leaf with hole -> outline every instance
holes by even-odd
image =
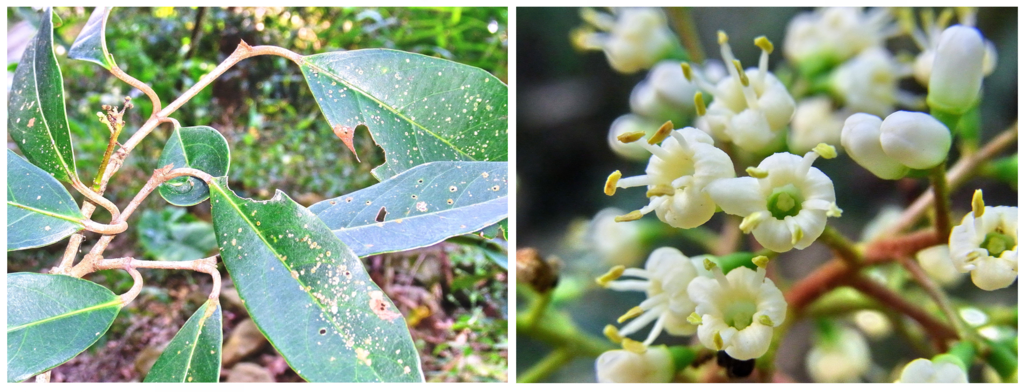
[[[360,256],[418,248],[434,244],[454,236],[475,232],[498,222],[508,216],[508,162],[470,162],[432,162],[421,165],[380,183],[340,197],[323,201],[310,207],[311,211],[327,224],[337,236]],[[383,208],[387,213],[382,219],[376,219]]]
[[[220,132],[208,126],[195,126],[191,127],[176,128],[169,138],[161,154],[158,164],[160,168],[172,163],[174,168],[193,168],[207,173],[215,177],[223,176],[228,173],[230,165],[230,151],[226,140]],[[197,204],[209,198],[209,188],[205,182],[195,177],[187,176],[169,180],[159,186],[158,190],[161,196],[169,203],[180,206],[189,206]]]
[[[297,374],[309,381],[332,382],[423,382],[418,354],[404,319],[390,300],[369,277],[358,257],[314,215],[279,191],[271,200],[257,201],[237,197],[227,186],[227,177],[219,177],[210,184],[213,221],[221,256],[244,303],[255,323]]]
[[[68,51],[68,58],[92,62],[102,66],[108,70],[112,68],[114,61],[107,49],[105,38],[105,29],[107,20],[111,11],[111,7],[96,7],[93,11],[85,25]]]
[[[221,307],[219,301],[213,300],[205,303],[194,313],[166,347],[152,367],[146,377],[144,382],[219,382],[221,366],[221,349],[223,342]]]
[[[54,243],[84,228],[81,222],[84,218],[75,201],[62,184],[52,176],[11,151],[7,150],[7,251],[39,247]]]
[[[299,63],[307,82],[322,111],[337,134],[350,145],[352,134],[359,125],[366,125],[374,140],[384,151],[386,162],[373,170],[374,177],[384,180],[424,163],[436,161],[504,161],[508,157],[507,86],[491,74],[478,68],[428,56],[385,49],[365,49],[304,56]]]
[[[7,275],[7,382],[18,382],[57,366],[71,359],[95,343],[109,328],[122,306],[121,298],[104,287],[89,281],[68,276],[31,273],[13,273]]]
[[[14,75],[9,93],[8,110],[8,132],[27,160],[50,174],[59,180],[68,181],[77,177],[74,156],[64,101],[63,78],[53,50],[52,10],[48,9],[40,22],[40,28],[37,34],[28,45]]]

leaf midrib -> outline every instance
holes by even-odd
[[[99,304],[65,313],[59,315],[46,318],[13,327],[14,328],[8,327],[7,332],[8,333],[54,321],[84,313],[98,310],[110,307],[120,307],[122,304],[120,298],[116,298],[106,303]]]
[[[68,176],[73,179],[77,177],[77,172],[71,169],[65,160],[59,148],[56,144],[56,139],[52,129],[49,125],[43,109],[38,79],[37,60],[40,60],[39,55],[39,49],[33,41],[33,61],[31,61],[33,81],[35,88],[35,99],[41,120],[46,128],[47,133],[50,137],[50,143],[53,147],[59,161]],[[50,45],[52,49],[53,38],[52,17],[52,8],[51,15],[47,16],[52,20],[47,22],[51,25],[49,31],[50,37]],[[61,97],[63,95],[63,85],[61,79],[60,88]],[[53,56],[52,50],[48,54]],[[54,56],[54,64],[56,64],[56,59]],[[41,30],[38,34],[43,34]]]
[[[57,218],[81,225],[81,218],[68,216],[55,213],[20,204],[9,200],[7,203],[8,205],[13,206],[17,208],[21,208],[32,212]]]

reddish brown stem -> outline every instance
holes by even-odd
[[[901,296],[882,285],[862,277],[854,276],[844,280],[846,284],[877,300],[883,305],[898,311],[916,321],[926,330],[940,352],[946,351],[947,341],[958,339],[958,334],[954,329],[931,316],[916,305],[907,301]]]

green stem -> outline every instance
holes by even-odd
[[[860,251],[858,251],[853,243],[832,226],[826,226],[819,239],[828,246],[843,260],[852,268],[856,268],[863,264],[863,258]]]
[[[120,133],[124,126],[114,124],[113,127],[110,140],[99,167],[98,173],[97,174],[93,181],[93,190],[97,192],[101,192],[103,176],[109,163]]]
[[[945,162],[930,170],[930,179],[934,193],[935,201],[935,226],[940,239],[949,238],[951,229],[950,214],[950,191],[946,176]]]
[[[536,363],[516,378],[518,383],[536,383],[545,379],[566,364],[573,360],[575,356],[571,350],[564,348],[558,348],[548,354],[540,361]]]
[[[571,348],[575,354],[590,357],[598,357],[601,353],[617,348],[605,340],[578,330],[575,325],[553,325],[557,323],[538,323],[531,326],[525,317],[516,317],[517,331],[523,335],[543,342],[554,347]]]
[[[907,258],[901,258],[900,260],[903,266],[909,271],[911,275],[925,291],[936,303],[952,325],[960,339],[968,339],[974,341],[978,341],[978,337],[974,330],[969,328],[966,324],[942,289],[934,282],[916,262]]]
[[[529,325],[536,325],[544,314],[552,298],[552,292],[555,290],[549,290],[540,294],[534,301],[528,317]]]
[[[1016,375],[1018,371],[1017,357],[1008,348],[985,339],[988,350],[987,354],[985,358],[986,362],[994,368],[997,372],[1005,381]]]
[[[680,38],[682,44],[687,51],[689,55],[690,60],[698,64],[704,62],[704,53],[690,9],[685,7],[671,7],[667,9],[670,19]]]
[[[789,328],[796,322],[796,317],[791,315],[779,326],[775,328],[771,342],[768,351],[762,356],[756,359],[756,366],[759,370],[760,382],[769,382],[773,380],[776,367],[775,362],[775,358],[782,341]]]

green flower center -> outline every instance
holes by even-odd
[[[1004,251],[1011,249],[1016,246],[1016,242],[1013,237],[997,232],[992,232],[987,234],[980,246],[988,251],[991,256],[997,257]]]
[[[803,199],[801,192],[793,184],[789,184],[782,187],[775,188],[768,200],[768,210],[774,218],[781,220],[788,216],[795,216],[800,212]]]
[[[728,325],[740,330],[744,329],[753,322],[753,317],[757,310],[756,304],[751,301],[741,300],[732,302],[728,305],[723,313],[724,322]]]

